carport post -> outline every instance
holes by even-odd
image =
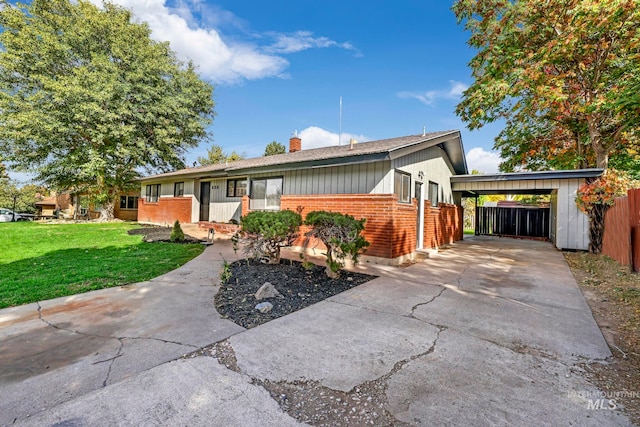
[[[478,224],[478,196],[476,193],[475,198],[475,208],[474,223],[475,235],[478,236],[479,236]]]

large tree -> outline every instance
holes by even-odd
[[[267,145],[264,152],[263,156],[268,156],[287,153],[286,152],[286,147],[282,144],[276,141],[273,141]]]
[[[152,41],[148,25],[134,22],[130,11],[109,3],[99,8],[85,0],[34,0],[28,5],[13,5],[5,0],[1,0],[0,9],[0,112],[0,154],[15,170],[35,173],[36,179],[52,188],[90,194],[102,207],[102,216],[108,219],[113,217],[113,207],[117,194],[128,189],[139,172],[166,171],[184,166],[183,157],[185,151],[207,137],[206,128],[213,119],[213,87],[200,79],[192,64],[179,62],[167,43]]]
[[[639,100],[636,91],[640,66],[640,0],[557,0],[553,1],[529,0],[458,0],[453,7],[456,16],[471,33],[469,45],[478,51],[470,63],[474,80],[457,108],[457,112],[472,130],[502,118],[507,124],[495,142],[505,160],[501,167],[505,171],[523,166],[529,169],[591,167],[608,168],[609,157],[637,143],[640,116],[638,108],[628,108]]]
[[[196,159],[201,166],[205,166],[217,164],[232,162],[237,160],[241,160],[247,158],[245,153],[238,154],[235,150],[229,154],[224,151],[223,147],[218,145],[214,144],[207,149],[207,153],[206,157],[200,156]]]

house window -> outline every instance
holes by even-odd
[[[250,208],[252,210],[280,210],[280,200],[282,193],[283,178],[279,177],[280,178],[274,178],[251,180]]]
[[[431,205],[431,207],[438,207],[439,199],[438,201],[439,193],[439,186],[438,184],[433,182],[429,182],[429,198]]]
[[[124,196],[120,196],[120,209],[138,209],[138,197],[136,196],[128,196],[122,195]]]
[[[174,185],[174,197],[180,197],[184,196],[184,182],[176,182]]]
[[[243,179],[238,179],[234,180],[227,180],[227,197],[242,197],[247,194],[247,180]]]
[[[396,171],[394,177],[394,189],[399,201],[405,203],[410,203],[410,198],[411,190],[410,192],[411,184],[411,175],[403,172]]]
[[[147,185],[146,188],[146,201],[149,202],[153,203],[158,202],[158,200],[160,193],[160,189],[161,185],[159,184],[155,184],[151,185]]]

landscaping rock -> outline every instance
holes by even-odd
[[[377,276],[345,271],[338,279],[331,279],[326,276],[324,266],[313,265],[305,267],[301,262],[283,259],[279,264],[263,264],[256,260],[241,260],[233,262],[229,265],[230,276],[222,285],[215,298],[216,310],[224,317],[245,328],[251,328],[301,309],[373,279]],[[276,283],[282,297],[277,299],[277,303],[269,313],[260,313],[255,307],[257,303],[255,296],[257,291],[265,282]],[[346,275],[354,279],[350,281],[346,280]]]
[[[255,294],[256,300],[260,300],[278,297],[282,297],[281,293],[269,282],[265,282],[258,290]]]
[[[264,302],[257,304],[254,308],[262,313],[266,313],[270,312],[273,308],[273,304],[272,304],[269,302]]]

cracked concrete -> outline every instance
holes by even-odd
[[[200,256],[179,269],[151,281],[98,291],[0,310],[0,425],[10,424],[90,392],[121,381],[239,332],[244,329],[217,315],[213,303],[222,258],[235,260],[233,250],[225,245],[213,245]]]
[[[170,305],[180,306],[180,321],[160,323],[155,319],[166,300],[151,304],[153,315],[139,317],[136,313],[154,287],[143,283],[121,291],[132,293],[132,304],[111,305],[96,292],[90,300],[77,299],[78,318],[56,311],[56,305],[42,304],[42,316],[58,328],[43,327],[35,305],[0,312],[0,326],[3,321],[16,333],[0,346],[0,405],[15,393],[29,403],[17,408],[37,416],[18,418],[16,424],[33,425],[297,425],[297,421],[318,425],[594,425],[630,426],[621,410],[589,410],[585,396],[599,391],[584,378],[577,362],[584,360],[606,360],[611,354],[561,254],[548,243],[490,238],[476,238],[456,244],[435,256],[405,269],[364,264],[353,269],[381,276],[376,279],[300,311],[244,332],[232,328],[214,333],[191,320],[192,311],[202,310],[203,302],[182,278],[203,276],[198,272],[176,274],[175,284],[165,276],[158,282],[174,290]],[[73,363],[62,368],[53,367],[47,372],[22,372],[2,371],[4,360],[17,360],[18,354],[7,349],[34,329],[45,330],[71,352]],[[62,397],[49,391],[30,398],[24,391],[50,383],[59,385],[67,378],[76,378],[77,384],[68,384]],[[155,354],[171,355],[189,353],[179,360],[163,363]],[[0,411],[0,425],[13,422]],[[93,315],[90,328],[79,321]],[[37,353],[31,366],[44,358]],[[78,381],[81,373],[92,379]],[[129,366],[150,366],[137,371]],[[91,303],[102,308],[89,310]],[[100,381],[97,387],[86,386]]]

